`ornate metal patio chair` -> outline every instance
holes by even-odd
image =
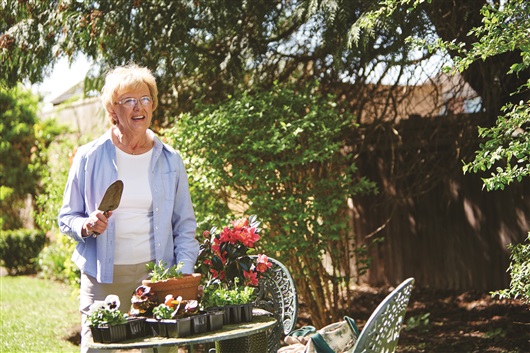
[[[404,319],[407,307],[413,287],[414,282],[414,278],[409,278],[403,282],[382,301],[372,314],[364,326],[359,336],[355,345],[350,353],[393,353],[397,346],[398,340]]]
[[[266,344],[268,353],[276,353],[280,346],[280,342],[282,335],[287,335],[294,327],[296,323],[298,311],[298,307],[297,294],[293,279],[285,266],[277,260],[269,257],[272,264],[270,277],[260,281],[256,300],[254,303],[255,308],[263,309],[265,314],[272,314],[276,319],[278,323],[272,329],[265,333],[259,333],[249,337],[221,341],[216,343],[215,351],[218,353],[253,353],[257,351],[263,351]]]

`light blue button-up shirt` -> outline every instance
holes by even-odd
[[[82,227],[89,214],[97,209],[108,186],[118,178],[115,147],[112,142],[110,130],[100,138],[80,147],[76,153],[69,174],[63,198],[63,204],[58,217],[59,228],[62,232],[78,242],[72,259],[82,272],[94,277],[101,283],[113,283],[115,225],[111,216],[106,231],[97,237],[82,237]],[[182,269],[183,273],[193,273],[199,249],[199,244],[195,237],[197,225],[190,196],[187,175],[182,159],[176,151],[159,140],[152,131],[148,131],[154,138],[154,144],[149,179],[153,202],[153,218],[151,231],[153,231],[156,262],[161,260],[170,266],[181,261],[185,264]]]

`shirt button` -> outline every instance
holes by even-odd
[[[158,208],[156,208],[155,211],[158,211]]]
[[[158,226],[156,226],[155,229],[158,230]]]
[[[157,243],[157,247],[160,247],[161,244],[159,243]]]

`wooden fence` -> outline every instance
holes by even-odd
[[[353,199],[352,211],[357,242],[367,244],[378,237],[384,240],[373,246],[370,253],[373,257],[372,267],[361,280],[373,285],[396,284],[410,276],[415,277],[417,285],[435,288],[467,290],[471,289],[490,290],[505,288],[510,284],[507,270],[509,263],[509,252],[506,245],[524,241],[530,228],[530,180],[510,185],[503,191],[484,191],[479,174],[462,174],[462,159],[470,160],[478,144],[476,128],[472,128],[466,119],[482,119],[473,115],[461,115],[450,118],[444,117],[430,119],[416,118],[402,121],[395,131],[386,135],[365,133],[362,140],[364,147],[358,161],[361,175],[365,175],[378,183],[380,193],[376,196],[364,196]]]

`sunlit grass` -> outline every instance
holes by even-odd
[[[65,339],[80,323],[80,315],[78,311],[78,300],[73,296],[70,288],[60,283],[27,276],[7,277],[0,277],[0,305],[1,343],[0,352],[78,352],[79,348]]]

